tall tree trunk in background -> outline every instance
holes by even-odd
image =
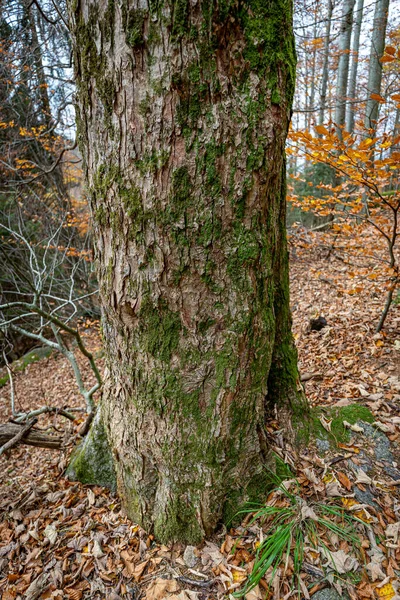
[[[345,121],[347,92],[349,69],[349,57],[353,18],[353,12],[355,0],[344,0],[339,41],[339,61],[337,74],[336,97],[335,115],[334,119],[336,127],[336,131],[339,138],[342,138],[342,134]]]
[[[393,129],[393,138],[397,138],[400,134],[400,110],[399,105],[396,110],[395,119]],[[400,148],[400,144],[398,141],[396,144],[392,144],[390,150],[390,154],[392,155],[394,151],[398,152]]]
[[[159,540],[197,541],[213,530],[226,507],[236,508],[242,499],[263,497],[269,453],[264,424],[266,411],[276,405],[290,427],[290,414],[303,419],[307,408],[298,384],[296,353],[292,338],[288,284],[288,260],[285,229],[285,143],[294,88],[295,61],[291,0],[228,2],[162,0],[158,2],[71,0],[70,11],[78,89],[78,126],[93,216],[99,281],[104,311],[104,339],[109,371],[103,398],[104,424],[113,453],[120,496],[129,517],[154,531]]]
[[[47,129],[51,127],[52,118],[50,104],[43,62],[42,52],[37,32],[37,21],[36,6],[29,4],[29,24],[31,35],[31,49],[35,67],[35,72],[38,85],[38,95],[40,99],[42,117]]]
[[[382,71],[383,66],[380,61],[384,52],[387,23],[389,4],[389,0],[377,0],[375,6],[374,20],[373,24],[367,88],[368,97],[367,101],[365,117],[365,128],[371,131],[372,136],[375,134],[379,112],[379,103],[377,99],[371,97],[372,94],[380,95],[381,91]]]
[[[309,72],[309,62],[306,58],[305,62],[304,85],[305,107],[305,129],[308,130],[311,116],[310,111],[310,102],[309,85],[310,81]],[[305,53],[307,54],[309,46],[305,45]],[[306,37],[304,34],[304,38]]]
[[[330,43],[331,29],[333,6],[333,0],[327,0],[327,12],[325,32],[324,53],[323,68],[321,82],[320,107],[319,111],[318,124],[323,126],[325,115],[326,101],[327,89],[329,70],[329,53]]]
[[[317,0],[315,10],[315,18],[313,32],[313,42],[314,42],[312,55],[311,72],[311,80],[310,103],[310,108],[309,129],[311,124],[314,120],[314,112],[311,112],[314,110],[315,98],[316,66],[317,48],[316,44],[318,31],[317,27],[317,23],[320,17],[319,12],[319,0]]]
[[[356,10],[354,18],[353,36],[352,43],[352,54],[348,90],[348,94],[349,102],[347,106],[346,117],[346,131],[353,134],[355,122],[355,115],[357,111],[356,105],[352,102],[356,99],[356,93],[357,75],[359,59],[359,54],[360,36],[362,23],[364,4],[364,0],[357,0]]]

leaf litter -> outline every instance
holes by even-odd
[[[267,522],[247,516],[228,530],[222,528],[215,536],[189,552],[181,543],[165,547],[124,516],[117,497],[103,488],[70,482],[63,477],[68,454],[20,445],[1,459],[0,480],[0,590],[3,600],[47,598],[77,600],[89,598],[162,600],[213,600],[237,597],[250,578],[261,546],[268,536]],[[246,592],[246,600],[283,599],[293,597],[309,598],[325,587],[333,586],[341,596],[346,589],[351,598],[399,600],[400,560],[400,482],[383,470],[387,463],[374,455],[374,441],[365,435],[362,423],[345,423],[351,438],[322,454],[312,443],[299,453],[282,440],[280,423],[271,419],[266,427],[276,454],[291,465],[294,477],[283,484],[288,490],[294,484],[302,500],[299,519],[316,523],[317,538],[305,537],[299,577],[294,579],[293,540],[286,558],[274,567],[270,566],[255,587]],[[297,254],[290,267],[294,329],[305,389],[311,405],[328,409],[359,403],[369,408],[375,418],[373,429],[390,441],[393,454],[392,468],[396,472],[400,431],[400,354],[397,347],[400,306],[393,306],[383,332],[375,337],[374,326],[384,295],[365,275],[365,268],[353,266],[349,276],[347,263],[352,258],[336,250],[328,261],[323,258],[333,242],[328,233],[315,235],[308,233],[305,240],[291,240]],[[68,365],[62,357],[52,356],[15,375],[18,409],[32,409],[45,404],[69,408],[80,407],[80,400]],[[334,509],[328,518],[340,528],[344,513],[352,516],[358,547],[331,530],[319,528],[316,512],[318,503]],[[70,450],[85,416],[79,413],[71,427],[55,415],[44,415],[40,425],[63,432]],[[4,423],[9,417],[9,389],[7,383],[1,390],[0,415]],[[284,506],[285,496],[279,488],[266,497],[266,507]],[[309,331],[308,320],[320,314],[326,318],[328,326],[319,331]],[[99,345],[97,332],[88,330],[88,342],[95,350]],[[356,277],[363,281],[359,294],[346,293],[346,289],[353,289]],[[321,425],[328,433],[331,428],[330,417],[322,416]]]

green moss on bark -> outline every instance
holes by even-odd
[[[169,361],[173,353],[177,348],[179,344],[179,340],[182,327],[179,314],[170,310],[164,300],[160,302],[155,306],[150,299],[146,299],[143,303],[141,307],[139,316],[141,321],[140,325],[142,334],[141,337],[143,349],[162,361]]]
[[[83,441],[74,451],[72,455],[65,475],[72,480],[77,480],[84,484],[99,485],[110,488],[115,491],[116,487],[116,478],[112,456],[103,424],[101,418],[101,411],[99,408],[89,432]]]

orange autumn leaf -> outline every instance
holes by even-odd
[[[337,475],[337,477],[341,484],[349,491],[352,489],[353,485],[352,483],[346,475],[342,472],[338,472]]]

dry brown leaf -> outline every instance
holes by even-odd
[[[17,592],[15,592],[17,591],[7,590],[3,592],[2,596],[2,600],[13,600],[16,598]]]
[[[370,478],[366,472],[361,469],[358,469],[357,471],[355,483],[371,484],[372,483],[372,479]]]
[[[344,420],[343,422],[343,426],[355,432],[359,433],[363,433],[364,431],[364,429],[360,426],[356,424],[352,424]]]
[[[138,582],[142,576],[149,562],[149,558],[136,566],[133,571],[133,576],[136,582]]]
[[[69,600],[81,600],[82,596],[83,596],[83,592],[81,589],[71,588],[65,588],[65,592],[68,596]]]
[[[331,432],[332,419],[328,421],[322,414],[319,418],[320,421],[322,425],[326,431]]]
[[[371,580],[373,583],[377,580],[384,580],[386,576],[382,569],[382,563],[385,557],[381,551],[377,547],[371,556],[370,562],[366,565],[366,569]]]
[[[179,591],[179,586],[175,579],[165,579],[157,578],[152,581],[146,591],[146,600],[163,600],[168,597],[167,594]]]
[[[178,595],[174,594],[170,596],[168,596],[168,600],[197,600],[201,596],[200,592],[198,592],[190,590],[182,590]]]
[[[337,477],[342,485],[349,491],[351,491],[353,484],[347,476],[342,472],[337,472]]]
[[[326,493],[328,497],[341,497],[343,494],[341,490],[340,489],[338,482],[334,481],[331,482],[326,484]]]
[[[359,564],[357,560],[342,550],[336,551],[329,551],[321,546],[320,551],[321,553],[327,561],[326,565],[336,571],[340,574],[344,574],[348,572],[357,570]]]

